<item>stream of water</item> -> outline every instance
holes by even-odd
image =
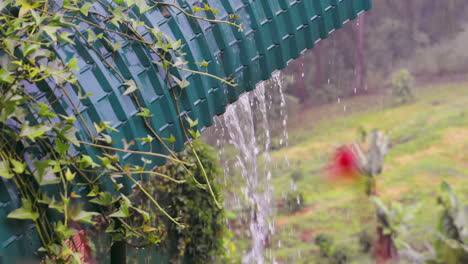
[[[240,212],[237,216],[242,217],[248,228],[248,233],[250,241],[250,247],[243,255],[242,262],[246,264],[255,263],[261,264],[266,263],[276,263],[273,251],[269,248],[271,237],[275,231],[273,215],[273,187],[270,182],[272,177],[271,168],[271,158],[269,153],[271,146],[270,113],[273,108],[279,111],[282,132],[279,138],[280,146],[286,146],[288,137],[287,130],[287,118],[286,103],[280,73],[278,72],[273,75],[273,85],[269,85],[268,89],[279,89],[268,91],[264,83],[260,83],[255,90],[247,94],[242,95],[237,102],[229,106],[223,116],[223,120],[219,119],[215,120],[215,129],[222,138],[228,138],[227,143],[237,150],[235,166],[239,170],[229,170],[229,164],[224,161],[224,183],[231,172],[239,171],[243,181],[241,189],[242,198],[235,194],[225,205],[228,209]],[[280,107],[273,107],[273,93],[280,97]],[[217,145],[221,156],[225,154],[225,147],[219,139]]]

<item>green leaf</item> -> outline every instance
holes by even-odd
[[[206,10],[204,8],[200,8],[200,7],[195,6],[192,8],[193,12],[197,13],[195,12],[198,12]]]
[[[43,125],[29,126],[29,122],[27,121],[26,120],[23,124],[19,137],[26,137],[32,141],[34,142],[35,140],[35,138],[37,138],[41,136],[46,132],[50,131],[51,129],[50,127]]]
[[[42,27],[42,30],[54,41],[58,40],[57,39],[56,32],[61,28],[57,26],[48,26],[50,25]]]
[[[149,135],[148,134],[146,138],[136,138],[136,140],[144,142],[150,143],[152,142],[154,138]]]
[[[171,76],[179,87],[182,89],[183,89],[190,85],[190,82],[189,82],[184,78],[181,80],[176,77],[177,76],[172,75]]]
[[[147,212],[141,209],[135,207],[131,207],[135,210],[143,217],[144,221],[148,221],[150,218],[150,214]]]
[[[173,134],[172,135],[171,133],[170,138],[163,138],[163,140],[169,143],[173,143],[177,141],[176,140]]]
[[[0,161],[0,177],[7,178],[5,179],[10,179],[14,176],[13,175],[10,171],[10,169],[9,162],[5,160],[6,161]]]
[[[35,169],[33,175],[36,180],[41,186],[59,183],[60,179],[55,175],[53,167],[57,164],[54,161],[50,160],[46,160],[44,161],[37,161],[33,162]]]
[[[119,41],[118,41],[114,43],[110,42],[109,43],[111,47],[114,52],[118,51],[122,46],[122,43]]]
[[[151,164],[153,162],[150,160],[142,157],[141,159],[143,163],[147,164]]]
[[[198,120],[193,121],[187,114],[186,119],[189,124],[190,128],[192,128],[198,125],[199,121],[198,123]]]
[[[31,204],[29,201],[23,200],[23,206],[13,211],[8,214],[7,218],[18,219],[22,219],[22,220],[26,219],[30,219],[34,221],[38,219],[39,217],[39,213],[33,211],[32,208]]]
[[[0,82],[3,82],[11,84],[15,81],[15,79],[12,75],[12,73],[7,70],[8,69],[2,68],[0,70]]]
[[[99,196],[90,200],[89,202],[104,206],[106,206],[107,207],[112,205],[114,201],[111,194],[108,192],[104,192]]]
[[[55,138],[55,143],[56,149],[58,153],[62,154],[68,151],[70,147],[70,145],[62,143],[61,139]]]
[[[65,177],[67,181],[71,181],[75,178],[76,174],[76,172],[74,173],[71,172],[69,168],[67,168],[67,170],[65,174]]]
[[[15,47],[16,47],[19,42],[17,40],[10,37],[11,38],[5,38],[3,41],[3,43],[9,52],[10,54],[14,54]]]
[[[117,167],[116,169],[111,163],[111,160],[108,159],[110,158],[97,156],[101,161],[104,167],[111,170],[117,171]]]
[[[21,6],[20,9],[18,16],[18,17],[22,17],[26,14],[32,9],[40,6],[41,5],[41,1],[33,2],[32,3],[26,0],[21,0],[23,1],[17,1],[15,5],[17,6]]]
[[[73,116],[68,117],[60,114],[57,115],[60,117],[67,122],[67,123],[72,124],[76,121],[76,118]]]
[[[136,84],[134,80],[129,80],[124,83],[124,85],[126,85],[128,87],[123,94],[123,95],[127,95],[134,92],[139,88]]]
[[[86,2],[81,6],[80,11],[82,13],[86,16],[88,16],[88,12],[91,7],[94,6],[94,3]]]
[[[79,67],[77,65],[79,62],[79,60],[75,58],[72,58],[72,60],[71,58],[69,62],[68,60],[67,66],[72,69],[79,71]]]
[[[85,169],[89,167],[95,168],[100,166],[98,165],[100,164],[95,163],[91,157],[87,155],[82,155],[82,156],[79,162],[80,162],[80,168]]]
[[[36,25],[38,25],[42,23],[43,19],[39,14],[32,9],[31,12],[31,14]]]
[[[10,161],[13,167],[13,171],[20,174],[24,172],[27,166],[28,165],[24,162],[21,162],[14,159],[10,159]]]
[[[53,209],[61,213],[64,213],[65,211],[64,209],[65,205],[64,203],[56,201],[54,197],[53,197],[50,203],[49,204],[49,208],[52,209]]]
[[[78,213],[78,214],[72,217],[73,220],[79,222],[90,224],[96,224],[94,223],[96,222],[92,221],[92,217],[96,215],[99,215],[99,213],[95,212],[90,212],[82,210]]]
[[[138,7],[140,14],[142,14],[149,10],[150,9],[152,8],[150,7],[146,4],[146,0],[134,0],[136,6]]]
[[[200,137],[201,135],[199,131],[197,129],[196,131],[191,129],[190,128],[189,132],[194,139],[196,139]]]
[[[40,109],[39,110],[39,116],[41,117],[48,118],[50,117],[53,118],[58,116],[54,113],[49,111],[50,110],[49,106],[43,103],[39,103],[36,105],[38,105]]]
[[[59,40],[67,42],[73,45],[75,45],[74,41],[73,41],[69,38],[73,36],[73,34],[69,32],[64,31],[66,32],[62,32],[58,37]]]
[[[94,32],[90,29],[88,29],[86,30],[88,34],[88,39],[87,37],[88,42],[92,42],[96,40],[96,36]]]
[[[205,68],[208,67],[209,64],[210,63],[204,60],[201,62],[199,62],[195,63]]]
[[[109,217],[113,217],[126,218],[130,216],[129,209],[128,211],[128,206],[122,206],[122,204],[118,211],[115,212],[109,215]]]
[[[146,117],[148,118],[152,116],[154,116],[150,113],[149,109],[143,107],[139,109],[142,111],[136,115],[139,116]]]
[[[54,230],[59,234],[59,236],[62,240],[67,239],[71,237],[76,234],[76,231],[73,229],[66,226],[60,221],[59,221],[56,226]]]
[[[22,48],[24,57],[25,56],[27,56],[36,51],[40,48],[40,45],[36,44],[31,44],[23,43]]]
[[[67,125],[62,129],[61,134],[67,141],[78,147],[80,146],[80,144],[76,136],[76,134],[79,130],[73,126],[71,125]]]

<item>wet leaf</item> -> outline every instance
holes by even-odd
[[[189,116],[186,116],[186,119],[189,124],[190,128],[192,128],[198,125],[199,121],[198,123],[198,120],[193,121]]]
[[[36,138],[40,137],[41,136],[46,132],[50,131],[51,129],[50,127],[43,125],[29,126],[29,122],[27,121],[26,120],[23,124],[19,137],[26,137],[32,141],[34,142]]]
[[[67,181],[71,181],[75,178],[76,174],[77,173],[72,173],[68,167],[67,170],[65,174],[65,179],[66,177]]]
[[[149,135],[148,134],[146,138],[136,138],[136,140],[144,142],[150,143],[155,139]]]
[[[75,45],[74,41],[70,39],[73,35],[72,33],[68,32],[62,32],[58,37],[59,40],[67,42],[73,45]]]
[[[142,14],[149,10],[150,9],[152,8],[146,4],[146,0],[134,0],[136,6],[138,7],[140,14]]]
[[[181,89],[183,89],[189,86],[190,84],[190,82],[189,82],[184,78],[181,80],[174,76],[172,76],[172,77],[177,84]]]
[[[88,16],[88,12],[90,8],[94,6],[94,4],[89,2],[86,2],[81,6],[80,11],[82,13],[86,16]]]
[[[29,201],[23,200],[23,206],[13,211],[8,214],[7,218],[20,219],[29,219],[34,221],[38,219],[39,217],[39,213],[33,211],[32,208],[31,204]]]
[[[34,173],[33,172],[34,177],[41,186],[55,184],[60,182],[60,179],[55,175],[53,167],[56,163],[54,161],[50,160],[47,160],[43,161],[37,161],[33,162],[35,168]]]
[[[78,213],[78,214],[72,217],[72,220],[79,222],[90,224],[95,224],[95,222],[91,220],[93,216],[99,215],[99,213],[95,212],[90,212],[82,210]]]
[[[61,132],[62,136],[69,142],[78,147],[80,146],[80,144],[76,136],[76,134],[78,131],[78,129],[73,126],[69,125],[68,125],[64,127]]]
[[[95,198],[90,200],[91,203],[93,203],[104,206],[111,206],[114,201],[111,194],[109,192],[105,192]]]
[[[14,159],[10,159],[10,161],[13,167],[13,171],[20,174],[24,172],[27,166],[28,165],[24,162],[21,162]]]
[[[79,67],[76,65],[80,62],[77,60],[79,59],[73,58],[69,60],[67,64],[69,68],[79,71]]]
[[[139,88],[136,84],[134,80],[129,80],[123,84],[126,85],[128,87],[123,94],[123,95],[127,95],[134,92]]]
[[[142,107],[141,109],[140,107],[141,112],[137,114],[137,116],[148,117],[148,118],[152,116],[153,116],[150,112],[150,110],[146,108]]]
[[[201,62],[199,62],[195,63],[205,68],[208,67],[209,64],[210,63],[204,60]]]
[[[9,162],[5,160],[6,161],[0,161],[0,177],[7,178],[5,179],[10,179],[14,176],[13,175],[10,170],[9,163]]]
[[[169,138],[163,138],[163,140],[169,143],[173,143],[177,141],[176,140],[173,134],[171,134]]]
[[[13,77],[11,72],[10,72],[6,69],[2,68],[1,70],[0,68],[0,82],[3,82],[11,84],[14,82],[15,78]]]

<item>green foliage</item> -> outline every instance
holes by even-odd
[[[437,230],[439,238],[434,245],[437,252],[437,260],[449,264],[468,263],[468,206],[461,203],[457,195],[449,184],[445,181],[441,183],[440,193],[438,199],[438,203],[444,208],[440,216]]]
[[[199,217],[202,224],[207,224],[207,214],[195,213],[174,218],[159,203],[139,181],[146,177],[159,177],[175,184],[165,191],[179,190],[174,187],[187,181],[195,184],[185,191],[199,194],[198,204],[186,202],[177,204],[178,210],[174,215],[185,210],[192,210],[201,204],[219,206],[217,190],[211,187],[215,169],[212,160],[206,171],[194,148],[192,158],[186,158],[187,162],[180,160],[173,150],[174,136],[162,140],[146,119],[154,114],[139,104],[138,91],[139,87],[133,79],[126,79],[93,43],[100,40],[109,52],[118,52],[126,41],[145,46],[158,60],[153,67],[161,66],[167,73],[167,85],[175,83],[179,86],[172,89],[174,103],[178,106],[179,94],[191,83],[173,76],[173,72],[186,71],[211,77],[233,87],[234,83],[210,74],[186,69],[181,40],[175,40],[156,27],[147,25],[139,17],[152,8],[164,8],[168,16],[168,8],[181,12],[188,18],[229,25],[241,30],[242,26],[233,22],[206,18],[189,13],[177,4],[142,0],[120,0],[110,5],[100,1],[42,1],[4,0],[0,4],[0,102],[0,176],[14,184],[22,199],[22,207],[9,213],[10,218],[33,221],[47,262],[68,263],[86,262],[76,248],[67,244],[78,229],[95,224],[99,218],[105,223],[107,233],[111,233],[113,241],[125,241],[137,247],[160,244],[166,237],[167,232],[161,219],[165,219],[184,234],[192,232],[189,226],[194,225],[200,237],[203,230],[195,222]],[[115,141],[110,134],[121,133],[109,122],[103,121],[90,127],[78,109],[92,94],[83,94],[75,74],[79,69],[80,62],[75,58],[63,59],[52,51],[65,45],[76,45],[78,41],[88,48],[89,55],[99,57],[112,71],[126,89],[122,95],[131,98],[141,111],[137,114],[145,123],[146,136],[134,140],[146,142],[157,140],[167,151],[167,155],[149,152],[128,150],[135,142],[124,142],[124,147],[120,149],[109,146]],[[54,98],[37,98],[37,93],[28,86],[38,86],[45,81],[52,84],[62,95],[64,101],[72,114],[55,112]],[[168,159],[180,167],[166,172],[177,174],[179,170],[185,171],[184,180],[176,180],[165,174],[146,169],[152,162],[148,157]],[[151,210],[147,212],[123,193],[122,177],[131,182],[151,206]],[[208,246],[188,241],[183,244],[189,254],[221,249],[220,242],[215,240]],[[185,131],[186,139],[192,147],[191,140],[200,136],[195,119]],[[121,161],[122,152],[139,155],[143,167]],[[77,137],[74,123],[77,119],[81,121],[89,142]],[[213,229],[206,231],[211,235],[222,228],[218,218],[214,218],[219,222],[209,223]],[[85,146],[94,150],[92,156],[78,154]],[[78,23],[87,25],[86,38],[78,27]],[[78,99],[71,99],[68,86],[78,93]],[[204,10],[216,14],[217,10],[204,3]],[[177,193],[164,193],[166,200],[172,199]],[[140,33],[143,28],[149,34],[144,38]],[[187,220],[186,227],[179,223],[180,219]],[[187,168],[193,164],[197,164],[193,172]],[[200,62],[202,66],[207,67],[207,62]],[[44,191],[54,189],[54,194]]]
[[[183,168],[180,164],[174,163],[170,163],[157,169],[157,172],[167,175],[171,175],[175,180],[186,180],[185,183],[179,184],[167,179],[154,177],[149,179],[144,182],[144,186],[153,186],[152,195],[158,199],[161,203],[174,218],[178,219],[182,226],[179,226],[169,221],[163,221],[167,229],[169,239],[177,242],[178,253],[173,255],[184,257],[191,260],[191,263],[210,263],[217,259],[222,258],[229,233],[224,224],[225,214],[223,209],[219,208],[211,197],[210,193],[198,187],[196,182],[190,177],[192,173],[198,182],[206,184],[201,167],[197,165],[189,168],[191,174]],[[209,181],[215,182],[216,176],[220,174],[220,170],[215,157],[211,148],[204,144],[197,142],[193,146],[200,159]],[[196,159],[189,148],[178,155],[181,160],[191,163],[196,163]],[[211,184],[216,197],[220,195],[219,185]],[[140,191],[134,195],[139,198],[141,202],[145,202],[145,197]],[[156,218],[163,218],[162,214],[158,213]],[[151,211],[143,205],[144,210]],[[164,242],[170,245],[170,241]]]
[[[299,170],[294,171],[291,175],[291,179],[295,182],[297,182],[303,179],[304,178],[304,174],[303,171]]]
[[[410,72],[406,69],[402,69],[393,73],[391,77],[392,91],[392,95],[396,98],[397,102],[401,104],[406,103],[414,99],[413,89],[414,90],[413,84],[414,80]]]
[[[314,242],[319,247],[321,255],[325,257],[329,257],[333,254],[333,250],[334,240],[331,236],[324,233],[321,233],[317,235]]]
[[[302,192],[298,191],[290,191],[292,192],[288,192],[285,199],[286,206],[288,210],[290,213],[294,213],[299,211],[303,209],[305,205],[304,196]]]

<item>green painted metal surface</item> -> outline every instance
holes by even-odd
[[[196,129],[202,130],[212,125],[214,116],[223,114],[228,104],[236,101],[240,95],[255,88],[256,84],[271,77],[271,73],[283,68],[305,50],[313,48],[316,42],[326,38],[333,31],[340,28],[348,21],[356,18],[359,13],[371,8],[371,0],[205,0],[208,4],[219,11],[216,18],[227,19],[230,14],[237,14],[245,28],[242,32],[226,24],[216,24],[190,19],[176,9],[170,9],[170,16],[164,18],[158,9],[154,8],[144,14],[141,19],[148,25],[157,27],[174,38],[182,40],[188,69],[204,71],[202,67],[193,62],[209,61],[208,72],[221,77],[231,76],[237,80],[238,86],[229,87],[214,79],[185,72],[179,72],[179,76],[185,77],[192,85],[184,89],[180,102],[181,115],[189,115],[191,119],[200,121]],[[54,50],[65,62],[74,57],[80,59],[78,81],[86,93],[94,94],[79,104],[78,94],[75,88],[68,85],[67,90],[89,127],[93,128],[93,122],[108,121],[121,132],[111,134],[118,149],[123,147],[122,139],[130,140],[146,137],[147,133],[136,105],[129,96],[122,95],[126,88],[113,72],[105,66],[101,59],[87,48],[80,38],[75,37],[76,46],[64,44]],[[150,121],[155,131],[162,137],[168,137],[172,134],[176,139],[173,149],[180,152],[185,142],[174,103],[164,80],[165,72],[151,62],[157,59],[142,45],[123,40],[117,35],[107,34],[108,39],[122,41],[122,48],[116,52],[111,52],[111,48],[99,39],[93,44],[117,69],[127,80],[133,79],[140,88],[137,92],[142,106],[147,108],[154,114]],[[7,192],[5,182],[0,183],[0,256],[30,256],[38,246],[33,227],[23,222],[6,219],[6,215],[19,205],[14,188]],[[45,81],[36,86],[28,87],[39,100],[58,101],[52,105],[57,114],[76,115],[63,93],[50,81]],[[130,149],[165,153],[160,143],[155,140],[151,143],[138,142]],[[141,164],[141,158],[127,153],[123,158],[125,163]],[[178,4],[188,12],[192,10],[194,0],[177,0]],[[77,119],[76,124],[81,131],[78,136],[85,141],[90,140],[84,129],[84,125]],[[81,31],[86,35],[87,24],[76,21]],[[104,27],[113,28],[112,24],[99,21],[92,21]],[[96,150],[84,147],[78,151],[94,154]],[[98,12],[103,10],[97,1],[93,9]],[[165,163],[164,159],[153,160],[154,165]],[[149,37],[148,31],[142,35]],[[132,186],[127,182],[126,187]]]

